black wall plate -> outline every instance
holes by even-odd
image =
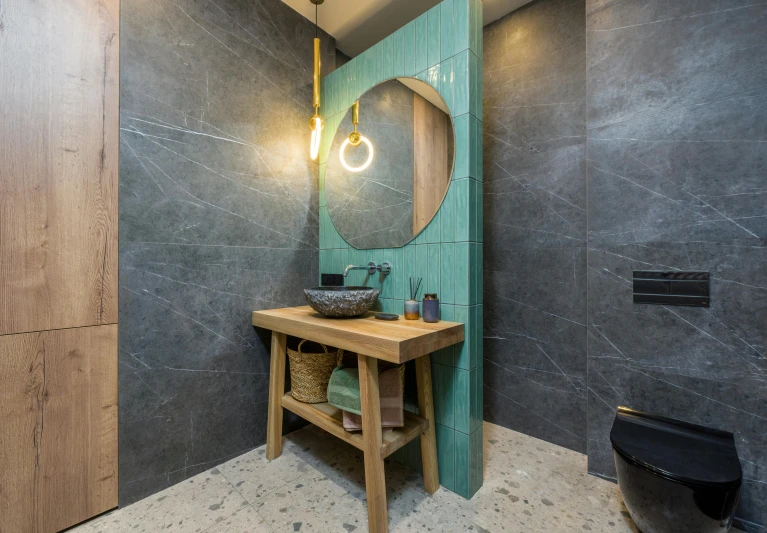
[[[344,278],[342,274],[327,274],[323,273],[321,276],[321,286],[344,286]]]
[[[709,277],[709,272],[655,271],[633,271],[633,303],[645,304],[674,305],[706,307],[710,306]]]

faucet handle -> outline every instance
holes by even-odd
[[[385,276],[389,274],[391,270],[391,266],[389,262],[384,262],[379,265],[372,261],[368,263],[368,271],[369,275],[373,275],[377,272],[379,272]]]

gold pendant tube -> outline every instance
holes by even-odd
[[[320,38],[314,38],[314,53],[313,76],[313,105],[316,111],[320,106],[320,76],[321,70],[320,47]]]

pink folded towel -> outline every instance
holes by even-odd
[[[379,374],[379,393],[380,399],[382,427],[391,428],[402,427],[404,424],[404,379],[405,365],[401,365],[384,371]],[[362,416],[347,411],[343,411],[343,427],[348,431],[362,430]]]

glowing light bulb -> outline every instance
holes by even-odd
[[[321,132],[323,128],[323,124],[320,117],[315,117],[314,122],[314,126],[311,134],[310,155],[312,160],[316,160],[318,156],[321,142]]]
[[[351,143],[348,138],[342,143],[339,154],[340,162],[345,169],[351,172],[360,172],[368,168],[372,161],[374,156],[374,152],[372,144],[365,136],[360,136],[360,141],[366,144],[368,148],[368,158],[363,164],[357,167],[350,167],[345,160],[344,155],[345,148]]]

